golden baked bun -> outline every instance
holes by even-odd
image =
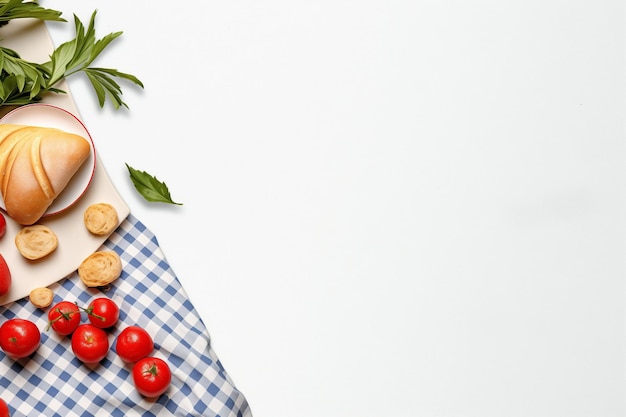
[[[37,222],[67,185],[83,163],[87,160],[91,152],[90,144],[84,137],[55,128],[10,124],[0,124],[0,192],[3,198],[7,215],[22,225],[31,225]]]

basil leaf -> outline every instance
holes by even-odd
[[[174,202],[171,197],[167,185],[145,171],[140,171],[133,168],[126,163],[130,176],[132,182],[136,189],[147,201],[154,202],[160,202],[178,205],[182,205],[182,203]]]

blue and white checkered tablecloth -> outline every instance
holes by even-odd
[[[58,336],[53,330],[46,331],[47,312],[33,306],[26,298],[0,308],[2,320],[17,317],[33,320],[42,332],[42,344],[31,357],[15,361],[0,351],[0,395],[9,405],[13,417],[24,416],[66,417],[79,416],[190,416],[251,417],[251,412],[245,397],[236,387],[212,349],[209,334],[167,261],[153,233],[131,214],[100,248],[115,250],[122,258],[123,270],[121,277],[104,293],[96,289],[87,289],[75,273],[50,287],[55,293],[55,302],[68,299],[86,307],[93,298],[105,295],[116,301],[121,307],[120,322],[108,332],[111,348],[106,358],[95,366],[88,366],[79,361],[71,351],[70,338]],[[172,369],[172,382],[168,391],[156,400],[147,400],[137,393],[132,382],[131,365],[124,363],[114,352],[114,341],[121,329],[129,325],[140,325],[151,334],[155,343],[154,355],[166,360]],[[88,322],[84,312],[81,322]]]

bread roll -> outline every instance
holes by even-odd
[[[90,144],[84,137],[55,128],[10,124],[0,124],[0,190],[7,214],[21,225],[31,225],[37,222],[67,185],[83,163],[87,160],[91,152]]]

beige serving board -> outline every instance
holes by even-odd
[[[21,227],[7,216],[7,229],[5,234],[0,240],[0,252],[7,262],[12,274],[12,285],[10,292],[0,298],[0,305],[4,305],[27,296],[33,288],[49,286],[75,272],[82,261],[93,252],[98,251],[109,236],[92,236],[86,229],[83,223],[83,211],[93,203],[105,202],[114,206],[118,212],[120,224],[130,214],[130,210],[112,183],[97,154],[98,138],[91,136],[95,147],[95,170],[88,188],[79,200],[70,208],[52,216],[45,217],[38,223],[47,225],[56,232],[59,242],[58,249],[47,257],[35,262],[24,259],[14,246],[14,237]],[[36,62],[43,62],[47,60],[54,47],[47,29],[44,23],[36,20],[15,20],[0,29],[0,45],[13,49],[26,59]],[[58,86],[69,94],[52,94],[43,101],[68,111],[80,120],[80,116],[66,84],[64,83]],[[1,117],[10,110],[0,108]],[[33,120],[32,124],[38,125],[38,120]]]

